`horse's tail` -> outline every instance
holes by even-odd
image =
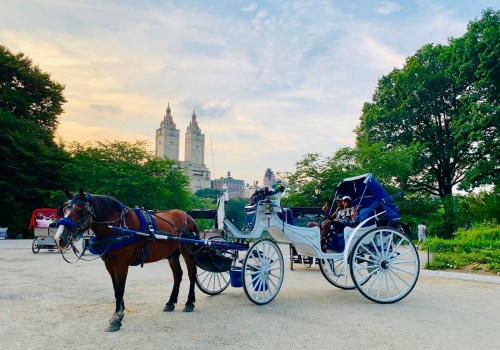
[[[194,234],[197,239],[200,239],[200,232],[197,224],[193,217],[191,216],[186,212],[185,211],[186,219],[186,220],[190,222],[192,224],[193,228],[193,232],[190,232]]]

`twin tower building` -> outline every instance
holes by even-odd
[[[241,197],[250,197],[258,186],[258,181],[254,181],[253,185],[245,185],[244,180],[233,179],[228,171],[227,176],[219,179],[211,180],[210,173],[204,162],[205,148],[205,136],[198,125],[195,112],[193,111],[191,120],[185,134],[185,157],[184,161],[179,161],[180,132],[173,120],[170,106],[168,104],[164,118],[160,124],[160,128],[156,129],[155,146],[156,156],[160,158],[166,158],[177,161],[190,181],[190,188],[193,193],[201,189],[216,189],[228,192],[230,198]],[[265,172],[263,182],[263,186],[271,187],[276,181],[274,174],[269,167]]]
[[[185,174],[189,178],[191,190],[194,194],[197,190],[211,188],[210,170],[205,166],[204,160],[205,148],[205,135],[201,133],[201,130],[198,125],[194,111],[193,112],[191,121],[185,133],[185,161],[179,161],[180,132],[173,120],[169,103],[164,118],[161,122],[160,127],[156,130],[155,145],[155,152],[157,157],[162,158],[168,158],[172,160],[178,161]]]

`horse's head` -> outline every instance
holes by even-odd
[[[81,234],[89,229],[92,222],[93,210],[89,203],[90,195],[84,193],[84,191],[80,188],[79,192],[73,195],[65,188],[65,194],[68,201],[67,205],[64,210],[64,217],[60,220],[57,223],[59,227],[55,236],[54,239],[60,251],[67,247],[75,235]]]

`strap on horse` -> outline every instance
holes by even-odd
[[[139,219],[141,227],[141,232],[149,232],[149,237],[145,242],[142,248],[141,253],[134,265],[139,265],[144,266],[144,262],[149,254],[148,243],[156,240],[155,236],[155,232],[157,228],[156,222],[155,222],[150,213],[142,208],[131,208],[136,214]]]

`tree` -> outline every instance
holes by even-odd
[[[287,172],[278,174],[286,180],[288,186],[284,195],[283,202],[285,206],[319,206],[316,202],[314,188],[320,180],[322,175],[321,174],[325,167],[325,161],[319,153],[311,153],[305,155],[302,160],[297,162],[295,172]]]
[[[64,185],[74,192],[81,187],[88,192],[111,195],[118,199],[128,206],[136,206],[160,210],[177,208],[186,210],[190,208],[192,196],[188,189],[188,179],[183,173],[176,162],[168,159],[159,159],[146,150],[146,141],[137,141],[133,143],[121,141],[104,142],[97,142],[95,146],[89,143],[83,145],[76,143],[69,145],[69,152],[71,156],[71,161],[66,167],[66,181]]]
[[[57,118],[62,112],[62,104],[66,101],[62,95],[63,86],[50,80],[50,76],[44,73],[22,54],[13,55],[4,47],[0,45],[0,123],[2,130],[0,137],[0,163],[2,167],[0,174],[0,190],[2,194],[0,198],[0,226],[9,226],[9,231],[27,236],[31,212],[36,208],[49,206],[52,200],[52,193],[61,185],[61,171],[68,157],[61,147],[55,143],[53,133],[57,124]]]
[[[200,198],[204,198],[211,199],[215,205],[219,197],[222,193],[222,191],[217,189],[201,189],[196,191],[195,195]]]
[[[368,153],[367,148],[377,143],[381,153],[371,153],[372,159],[365,159],[365,163],[377,163],[390,153],[404,154],[411,167],[405,167],[396,180],[400,182],[401,187],[418,192],[426,192],[441,198],[444,208],[445,235],[450,237],[454,218],[452,195],[453,189],[467,179],[469,186],[474,186],[485,182],[489,174],[493,174],[498,167],[498,124],[498,112],[492,107],[484,109],[480,107],[491,92],[480,94],[474,94],[469,91],[478,84],[483,89],[498,90],[498,81],[488,79],[489,85],[480,83],[473,75],[467,75],[459,69],[457,54],[464,50],[458,50],[455,41],[451,41],[449,46],[427,44],[413,56],[408,58],[404,67],[393,71],[380,79],[371,103],[366,103],[362,111],[361,122],[356,130],[358,147]],[[468,60],[481,61],[481,51],[468,50]],[[492,51],[488,57],[493,56],[500,60],[500,51]],[[482,28],[484,32],[488,32],[489,28],[485,24]],[[498,26],[498,21],[493,21],[493,25]],[[469,28],[475,25],[470,23]]]
[[[63,113],[62,106],[66,101],[63,95],[64,86],[51,80],[50,75],[41,71],[36,65],[35,67],[29,58],[25,57],[23,53],[13,54],[5,47],[0,45],[0,110],[11,113],[18,118],[31,121],[40,127],[54,133],[58,124],[57,117]]]
[[[226,214],[231,220],[235,226],[241,229],[243,228],[245,221],[245,212],[244,208],[248,203],[249,198],[232,198],[227,202],[226,209]]]
[[[362,174],[363,172],[357,160],[357,150],[346,147],[338,150],[330,157],[324,157],[318,153],[306,154],[303,159],[296,163],[296,168],[295,172],[288,172],[281,174],[286,180],[288,184],[283,201],[286,206],[309,207],[320,207],[331,200],[340,181],[345,178]],[[318,185],[321,187],[321,194],[318,199],[314,190]]]
[[[462,132],[477,140],[473,145],[477,153],[486,155],[477,160],[466,174],[461,186],[466,190],[481,184],[498,184],[500,177],[500,146],[499,137],[500,115],[500,11],[496,12],[489,8],[483,12],[482,18],[469,24],[467,33],[463,37],[451,40],[451,46],[453,53],[452,69],[458,72],[457,81],[460,85],[463,114],[468,116],[473,124],[482,124],[482,130],[469,129],[469,123],[464,123]]]

